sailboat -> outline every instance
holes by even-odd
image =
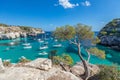
[[[52,46],[55,48],[63,47],[62,46],[62,44],[58,43],[57,44],[58,40],[56,38],[55,41],[57,43]]]
[[[62,46],[62,44],[56,44],[52,46],[55,48],[63,47]]]
[[[12,45],[16,44],[13,42],[8,43],[11,45]]]
[[[27,43],[27,38],[25,36],[25,43],[24,43],[21,45],[28,46],[31,44],[29,43]]]
[[[43,43],[44,41],[45,40],[41,40],[43,39],[43,35],[42,35],[42,39],[38,38],[40,39],[36,39],[39,41],[37,42]]]
[[[38,39],[38,42],[43,43],[44,41],[40,39]]]
[[[33,47],[29,45],[22,47],[25,49],[29,49]]]
[[[29,44],[31,43],[27,43],[27,39],[25,37],[25,43],[21,45],[25,46],[22,48],[27,49],[29,49],[33,47]]]
[[[40,48],[38,49],[43,50],[48,48],[48,46],[46,45],[44,46],[40,46]]]
[[[45,52],[42,52],[37,54],[41,55],[47,55],[49,53]]]

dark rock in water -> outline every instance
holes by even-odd
[[[106,26],[102,28],[98,35],[99,39],[101,40],[100,44],[104,45],[109,46],[114,49],[120,50],[120,18],[116,19],[113,19],[112,21],[105,25]]]

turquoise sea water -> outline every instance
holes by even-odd
[[[80,60],[78,56],[77,51],[75,47],[75,46],[72,45],[67,42],[58,42],[61,43],[63,46],[60,48],[54,48],[53,45],[57,43],[48,35],[47,38],[49,39],[45,41],[48,42],[48,49],[42,50],[39,49],[41,44],[42,43],[40,43],[34,38],[35,40],[29,38],[28,37],[27,42],[31,44],[32,48],[30,49],[26,49],[22,48],[25,46],[21,45],[24,43],[25,39],[20,38],[22,39],[10,40],[1,40],[0,43],[0,56],[3,60],[10,59],[12,63],[16,63],[18,62],[20,57],[23,56],[24,56],[29,59],[32,60],[36,59],[37,58],[48,58],[48,55],[39,55],[39,53],[44,51],[48,53],[52,50],[56,50],[58,51],[57,54],[60,55],[63,53],[67,53],[68,54],[73,58],[74,62],[79,62]],[[95,57],[97,56],[91,55],[91,57],[90,62],[96,64],[101,64],[110,65],[114,63],[118,64],[119,66],[120,64],[120,53],[119,51],[115,51],[109,48],[99,45],[97,45],[98,48],[104,50],[105,50],[106,54],[106,59],[103,59],[105,60]],[[82,52],[82,54],[86,59],[87,55],[83,47],[81,48]],[[16,44],[17,45],[10,46],[9,43],[11,42],[15,42]],[[41,36],[42,35],[38,36],[40,38]]]

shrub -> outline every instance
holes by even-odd
[[[109,66],[101,65],[100,68],[101,72],[100,70],[100,73],[91,78],[90,80],[120,80],[120,69],[119,71],[117,66]]]
[[[61,55],[63,56],[54,56],[53,59],[54,60],[54,64],[59,64],[61,62],[66,65],[72,66],[74,62],[73,61],[73,60],[70,55],[66,54]]]
[[[99,32],[103,35],[107,35],[107,33],[108,32],[104,31]]]
[[[11,66],[11,64],[10,60],[4,60],[3,63],[4,66]]]
[[[52,60],[53,63],[53,57],[56,56],[57,56],[57,50],[51,50],[48,56],[48,58]]]
[[[24,57],[21,57],[19,60],[20,63],[25,63],[30,62],[30,60]]]
[[[105,59],[105,55],[106,57],[105,52],[106,51],[100,50],[99,49],[95,47],[96,48],[90,48],[88,51],[93,54],[103,59]]]

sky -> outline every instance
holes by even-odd
[[[42,28],[43,30],[50,31],[55,30],[56,27],[67,25],[75,25],[79,23],[84,24],[91,26],[93,31],[98,31],[103,27],[110,21],[115,18],[120,18],[120,0],[0,0],[0,23],[3,23],[11,25],[20,25],[36,27]]]

